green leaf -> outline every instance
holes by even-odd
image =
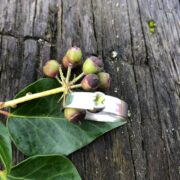
[[[80,176],[77,171],[73,164],[66,158],[64,156],[56,155],[50,155],[46,156],[40,155],[38,156],[33,156],[13,167],[11,172],[9,176],[8,177],[9,180],[21,180],[19,179],[28,180],[36,180],[34,179],[41,180],[60,180],[81,180]]]
[[[11,169],[12,157],[12,152],[11,143],[8,132],[7,128],[1,123],[0,124],[0,160],[3,164],[6,172],[7,174],[9,173]],[[2,172],[0,175],[0,180],[1,178],[1,176]]]
[[[21,105],[18,105],[18,107],[12,111],[12,116],[8,120],[8,128],[11,136],[13,140],[16,145],[21,151],[27,155],[47,154],[52,153],[59,153],[67,155],[85,146],[103,134],[113,129],[126,123],[126,121],[122,120],[113,123],[109,123],[89,121],[84,121],[80,124],[71,123],[64,119],[60,106],[57,102],[61,94],[57,95],[54,95],[27,102]],[[19,93],[16,97],[20,97],[25,95],[26,93],[30,92],[34,93],[58,87],[59,85],[55,80],[46,78],[48,79],[42,79],[36,82],[29,86]]]

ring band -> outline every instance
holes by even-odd
[[[73,108],[89,110],[101,110],[100,112],[96,113],[94,113],[87,111],[85,119],[93,120],[98,121],[108,122],[112,122],[116,121],[120,119],[126,119],[128,116],[128,106],[126,102],[115,97],[107,95],[101,92],[74,92],[67,95],[64,107],[67,108]]]

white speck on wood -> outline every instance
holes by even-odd
[[[118,54],[116,51],[112,51],[112,58],[116,58]]]

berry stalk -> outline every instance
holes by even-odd
[[[59,72],[62,83],[64,83],[65,79],[62,69],[61,65],[60,64],[59,71]]]
[[[72,84],[71,89],[82,88],[82,85],[80,84],[75,84],[77,85],[73,85]]]
[[[70,66],[68,66],[67,74],[66,79],[66,83],[69,83],[69,81],[71,74],[72,67]]]
[[[82,72],[82,73],[72,80],[70,83],[72,85],[76,83],[78,81],[83,77],[84,77],[85,74]]]

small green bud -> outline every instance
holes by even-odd
[[[87,91],[92,91],[97,89],[99,85],[99,79],[97,75],[95,74],[89,74],[85,76],[81,82],[82,88]]]
[[[73,122],[77,122],[84,119],[86,114],[86,111],[81,109],[69,108],[65,108],[64,111],[64,116],[68,121]]]
[[[82,52],[80,48],[76,47],[73,47],[69,49],[66,54],[67,57],[69,62],[73,64],[75,63],[76,64],[80,64],[82,61]]]
[[[103,70],[104,64],[103,66],[103,61],[97,57],[93,56],[92,56],[88,58],[87,58],[84,63],[83,66],[83,72],[86,74],[91,74],[95,73],[95,74]]]
[[[108,73],[104,72],[101,72],[97,74],[98,77],[100,82],[99,85],[99,89],[101,90],[105,90],[109,89],[110,85],[110,75]]]
[[[48,61],[47,61],[45,65],[43,67],[43,71],[46,76],[54,78],[52,77],[54,77],[58,74],[60,65],[59,64],[56,60],[50,60]]]

